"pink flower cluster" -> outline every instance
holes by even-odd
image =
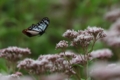
[[[7,75],[0,74],[0,80],[34,80],[32,77],[28,76],[22,76],[22,77],[17,74],[13,74]]]
[[[56,46],[56,49],[61,48],[63,49],[68,47],[68,42],[64,40],[60,41]]]
[[[20,69],[24,69],[35,74],[43,74],[47,72],[53,73],[54,72],[63,72],[70,75],[70,74],[74,74],[76,73],[73,69],[72,65],[77,64],[84,64],[86,60],[82,57],[81,56],[81,55],[76,54],[70,51],[66,51],[68,52],[58,54],[54,54],[44,55],[38,56],[40,57],[36,60],[31,59],[27,58],[29,59],[24,59],[23,61],[19,62],[20,63],[16,66]]]
[[[76,37],[77,37],[78,33],[77,31],[71,30],[68,29],[63,35],[63,37],[70,38],[68,39],[72,39]]]
[[[120,16],[120,9],[116,9],[112,10],[106,13],[105,15],[105,19],[111,22],[113,22],[117,20]]]
[[[0,74],[0,80],[20,80],[20,76],[16,75],[18,74],[5,75]]]
[[[90,77],[91,77],[96,80],[120,80],[120,64],[118,63],[111,63],[111,64],[100,62],[99,62],[95,63],[95,64],[91,66],[89,71]]]
[[[78,34],[76,38],[75,37],[72,43],[74,43],[70,45],[75,46],[74,44],[79,45],[80,44],[82,46],[88,46],[91,41],[92,39],[93,41],[93,36],[91,35],[86,31],[78,31]]]
[[[92,59],[97,59],[95,58],[99,59],[103,59],[106,58],[104,59],[109,58],[113,55],[111,50],[109,49],[102,49],[100,50],[92,51],[90,54],[90,55]]]
[[[101,38],[106,37],[106,35],[104,31],[104,29],[103,29],[99,27],[100,28],[96,27],[92,27],[92,28],[89,26],[88,25],[87,31],[88,33],[94,35],[92,36],[96,38],[94,39],[98,39]]]
[[[17,61],[26,56],[32,53],[30,51],[28,48],[26,48],[12,47],[7,47],[9,48],[5,48],[1,50],[0,51],[0,57],[3,58],[4,58],[10,61]]]
[[[98,27],[91,27],[89,26],[86,30],[82,31],[82,30],[77,31],[79,32],[72,30],[67,30],[63,35],[63,37],[67,38],[71,40],[71,46],[78,46],[87,47],[93,39],[97,40],[97,39],[105,37],[106,35],[103,29]],[[60,48],[58,47],[63,48],[66,47],[64,48],[68,47],[68,43],[67,45],[68,42],[63,41],[65,42],[61,41],[56,45],[56,48]],[[60,46],[61,44],[61,47]]]
[[[108,46],[111,46],[111,47],[120,47],[120,9],[117,12],[119,12],[119,14],[118,15],[116,14],[116,15],[114,15],[113,17],[115,16],[117,16],[115,17],[116,19],[115,20],[114,23],[110,26],[109,30],[106,31],[107,36],[105,38],[102,39],[103,42],[105,42]],[[115,12],[116,13],[116,12]]]

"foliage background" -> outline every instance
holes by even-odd
[[[110,24],[111,24],[104,20],[104,17],[103,17],[106,12],[110,10],[111,6],[115,5],[120,3],[120,1],[118,0],[0,0],[0,49],[5,48],[10,46],[14,46],[23,47],[23,48],[27,47],[31,49],[32,53],[31,57],[36,59],[40,54],[47,54],[51,53],[52,54],[60,52],[57,50],[55,50],[56,43],[65,38],[62,37],[63,32],[64,32],[68,29],[73,29],[77,30],[84,29],[89,25],[90,26],[98,26],[108,29]],[[41,36],[38,36],[30,38],[23,34],[22,31],[23,29],[27,28],[32,25],[30,24],[35,24],[40,21],[43,17],[48,17],[50,20],[50,24],[47,30],[46,29],[46,33]],[[102,48],[106,46],[104,45],[99,42],[95,45],[95,49]],[[2,67],[3,63],[4,65],[3,61],[0,61]]]

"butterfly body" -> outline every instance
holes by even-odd
[[[46,17],[44,18],[43,18],[40,22],[36,24],[32,24],[29,28],[23,30],[22,32],[29,37],[32,37],[38,35],[43,35],[41,34],[45,33],[46,30],[50,22],[48,18]]]

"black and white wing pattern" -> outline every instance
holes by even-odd
[[[29,28],[23,30],[22,32],[29,37],[35,36],[38,35],[43,35],[41,34],[45,33],[45,31],[47,28],[50,22],[50,20],[46,17],[44,17],[40,22],[36,24],[32,24]]]

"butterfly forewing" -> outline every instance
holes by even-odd
[[[49,23],[49,19],[47,18],[43,18],[42,21],[37,24],[38,25],[38,29],[39,28],[43,31],[45,31],[47,28]]]
[[[50,22],[48,18],[46,17],[44,18],[40,21],[40,22],[36,24],[32,24],[28,29],[23,30],[23,33],[30,37],[40,34],[38,35],[42,35],[44,33],[48,26]]]

